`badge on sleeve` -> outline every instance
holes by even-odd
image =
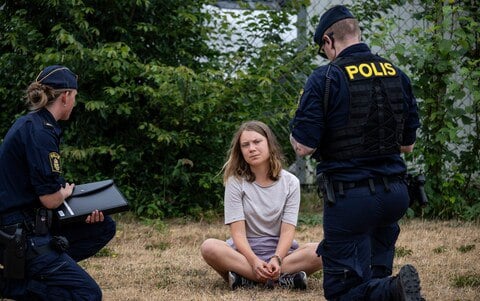
[[[49,154],[49,158],[52,171],[53,172],[55,172],[60,173],[61,171],[60,159],[60,155],[56,152],[50,152]]]

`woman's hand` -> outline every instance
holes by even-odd
[[[281,273],[281,268],[280,263],[277,258],[273,257],[272,257],[267,265],[267,267],[269,271],[272,276],[271,277],[272,280],[276,280],[280,277]]]
[[[258,258],[256,258],[252,266],[253,273],[255,274],[258,281],[261,282],[265,282],[269,279],[272,279],[272,274],[268,266],[268,263]]]
[[[103,222],[104,218],[103,212],[102,212],[98,210],[94,210],[91,215],[87,216],[86,220],[84,221],[87,223],[92,223]]]
[[[60,206],[64,201],[66,199],[72,195],[75,184],[73,184],[65,183],[65,187],[60,187],[60,189],[56,192],[51,194],[43,195],[39,196],[40,201],[45,208],[49,209],[54,209]]]
[[[75,186],[75,184],[65,183],[65,187],[62,187],[60,190],[60,191],[62,195],[64,200],[71,196],[73,192],[73,190]]]

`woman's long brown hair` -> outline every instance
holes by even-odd
[[[269,170],[268,175],[271,180],[275,181],[279,178],[284,162],[284,157],[275,135],[267,125],[260,121],[253,120],[245,122],[239,127],[236,133],[235,133],[231,142],[230,148],[227,154],[228,158],[223,167],[224,174],[223,179],[225,184],[229,177],[234,176],[238,178],[244,178],[251,183],[255,180],[255,176],[251,170],[249,165],[245,160],[241,151],[240,142],[240,136],[245,131],[254,131],[265,137],[267,140],[270,156],[269,163]]]

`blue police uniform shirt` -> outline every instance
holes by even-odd
[[[318,149],[311,157],[318,160],[317,169],[317,174],[324,172],[335,180],[342,181],[355,181],[383,175],[393,175],[400,174],[406,171],[406,166],[400,154],[367,157],[344,160],[320,160],[320,152],[323,133],[345,125],[348,121],[350,96],[348,82],[342,70],[330,64],[316,68],[307,81],[297,110],[291,124],[291,132],[296,141],[306,146]],[[412,145],[416,139],[416,130],[420,125],[417,105],[409,79],[402,71],[397,68],[401,78],[405,103],[404,107],[408,112],[405,122],[402,145]],[[363,43],[359,43],[346,48],[340,53],[338,57],[363,56],[371,53],[370,47]],[[328,103],[328,112],[325,121],[323,104],[325,91],[326,75],[329,68],[329,75],[331,79]]]
[[[57,192],[65,183],[64,179],[60,176],[61,170],[59,150],[61,130],[57,122],[48,110],[43,109],[20,117],[12,126],[7,133],[0,147],[0,213],[40,206],[39,196]]]

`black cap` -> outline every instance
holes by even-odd
[[[324,36],[325,31],[335,23],[341,20],[349,18],[355,18],[351,12],[343,5],[336,5],[328,10],[321,16],[320,21],[317,27],[315,32],[314,39],[315,43],[321,46],[323,45],[323,41],[322,37]]]
[[[51,87],[54,89],[78,89],[77,80],[78,76],[71,71],[71,70],[66,67],[59,65],[53,65],[47,67],[40,72],[35,81]]]

